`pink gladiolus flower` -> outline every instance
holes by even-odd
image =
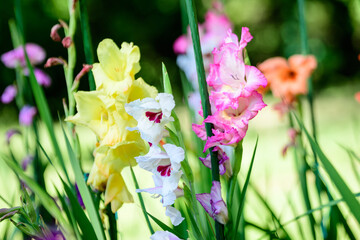
[[[213,181],[211,190],[210,194],[206,193],[200,194],[196,194],[196,198],[204,208],[207,213],[215,220],[222,224],[226,224],[228,220],[228,210],[226,205],[221,196],[221,187],[220,182],[216,181]]]
[[[7,104],[13,101],[14,97],[15,98],[17,94],[17,89],[15,85],[10,85],[6,87],[1,97],[1,99],[2,103]]]
[[[7,68],[14,68],[19,65],[19,66],[24,67],[26,66],[26,62],[24,53],[23,48],[24,47],[20,46],[15,49],[3,54],[1,57],[1,60]],[[35,65],[40,63],[44,61],[46,54],[43,48],[42,49],[39,45],[32,43],[27,43],[25,46],[26,51],[30,61],[32,65]]]
[[[257,89],[261,86],[266,88],[267,81],[263,74],[255,67],[245,65],[243,58],[243,50],[252,38],[248,28],[244,27],[243,26],[240,43],[237,37],[229,28],[227,37],[225,39],[224,43],[220,48],[220,50],[215,49],[213,52],[214,58],[214,63],[210,67],[210,73],[207,79],[208,85],[212,88],[214,93],[211,93],[213,100],[216,100],[215,105],[218,110],[222,110],[229,106],[236,108],[238,96],[248,97]],[[219,94],[222,94],[226,92],[226,96],[220,98]]]
[[[20,110],[19,117],[19,121],[21,125],[23,125],[28,126],[32,124],[34,116],[36,115],[37,111],[37,109],[35,107],[27,105],[26,105]]]
[[[49,87],[51,84],[51,80],[50,76],[43,71],[43,70],[36,68],[34,68],[34,74],[38,83],[43,86],[45,87]],[[26,67],[23,71],[25,76],[29,76],[29,71]]]

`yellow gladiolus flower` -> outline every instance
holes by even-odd
[[[126,104],[138,99],[149,98],[155,98],[158,92],[156,88],[145,83],[142,78],[135,79],[135,75],[140,69],[139,61],[140,57],[140,53],[139,48],[131,43],[123,43],[120,50],[113,41],[109,39],[105,39],[99,45],[97,51],[99,62],[94,64],[92,69],[96,84],[96,91],[87,92],[81,91],[75,93],[76,106],[78,111],[76,115],[68,117],[66,120],[78,125],[86,126],[93,131],[97,137],[98,144],[94,152],[95,160],[88,179],[88,184],[101,191],[105,191],[105,204],[111,203],[112,212],[116,212],[121,207],[123,203],[133,202],[133,198],[127,189],[124,181],[121,175],[121,171],[128,166],[133,166],[137,165],[135,157],[148,153],[148,145],[141,137],[140,133],[136,131],[130,131],[126,128],[133,128],[137,126],[137,121],[131,116],[126,113],[125,108]]]
[[[106,39],[99,43],[97,50],[98,57],[100,63],[93,64],[93,72],[96,84],[97,90],[103,89],[111,95],[115,93],[121,93],[126,92],[134,80],[134,76],[140,69],[139,61],[140,59],[140,53],[139,48],[131,43],[123,43],[120,50],[117,46],[111,39]]]
[[[105,205],[106,205],[111,202],[111,209],[114,214],[123,204],[124,203],[131,203],[133,202],[133,198],[129,191],[128,190],[122,177],[119,173],[113,173],[115,174],[111,174],[107,182],[106,190],[105,191]]]

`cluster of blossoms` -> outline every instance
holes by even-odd
[[[227,34],[219,48],[215,48],[212,52],[213,56],[213,63],[209,65],[209,73],[207,80],[210,92],[210,102],[212,110],[212,114],[207,117],[201,125],[197,124],[193,124],[193,130],[202,140],[206,141],[204,152],[209,148],[217,152],[219,163],[219,169],[221,176],[227,172],[231,176],[231,165],[229,159],[224,150],[224,146],[235,146],[244,138],[248,128],[249,121],[256,116],[259,111],[266,106],[261,95],[258,91],[259,88],[265,88],[267,84],[266,78],[256,67],[252,66],[246,65],[244,61],[244,49],[252,38],[248,28],[243,27],[240,42],[236,35],[232,33],[231,29],[227,29]],[[228,219],[228,211],[226,205],[221,196],[221,184],[217,181],[213,181],[211,192],[196,195],[197,199],[208,213],[213,218],[220,223],[225,224]],[[212,131],[213,136],[207,137],[205,130],[205,123],[212,123],[214,127]],[[206,167],[211,168],[210,154],[205,158],[199,158]]]
[[[262,99],[262,95],[257,92],[258,87],[266,87],[267,81],[263,74],[254,66],[245,65],[243,54],[243,50],[252,38],[247,27],[243,27],[240,42],[235,34],[229,28],[228,34],[220,48],[213,51],[214,59],[214,63],[210,65],[210,73],[207,78],[207,82],[210,88],[210,103],[212,107],[212,114],[203,121],[214,125],[213,132],[213,136],[206,138],[204,123],[201,125],[193,124],[193,129],[200,138],[206,141],[205,150],[212,147],[223,145],[234,146],[243,139],[247,131],[249,121],[257,115],[258,111],[266,106]]]
[[[77,115],[68,117],[66,120],[73,123],[87,127],[93,131],[97,137],[96,149],[94,151],[95,160],[88,179],[88,184],[100,191],[105,191],[105,204],[111,203],[111,208],[114,213],[125,203],[133,202],[133,198],[126,186],[121,173],[125,167],[136,165],[135,157],[147,153],[148,149],[148,145],[141,137],[140,133],[136,131],[130,131],[127,127],[136,127],[137,121],[125,111],[125,105],[138,99],[153,98],[157,97],[157,89],[146,84],[142,78],[135,79],[135,75],[140,69],[139,61],[140,57],[140,53],[139,48],[131,43],[123,43],[120,50],[111,39],[105,39],[99,45],[97,51],[99,62],[94,64],[92,70],[94,75],[96,86],[96,91],[78,91],[75,95],[75,99],[77,103]]]
[[[1,60],[6,67],[13,69],[17,68],[21,69],[23,75],[28,76],[29,74],[29,70],[27,67],[24,51],[22,45],[12,50],[1,55]],[[30,61],[31,65],[35,66],[43,62],[46,56],[44,49],[38,45],[33,43],[26,43],[25,48],[26,52]],[[21,125],[28,126],[32,124],[33,119],[37,112],[36,108],[29,105],[25,105],[21,107],[19,115],[19,121]],[[15,83],[7,86],[1,96],[1,102],[5,104],[11,103],[18,94],[18,89]],[[48,88],[51,84],[51,78],[42,70],[38,68],[34,68],[34,72],[37,82],[41,85]]]
[[[140,70],[139,60],[140,56],[139,47],[124,42],[120,50],[111,39],[105,39],[98,46],[97,52],[100,63],[93,64],[93,72],[96,84],[96,90],[90,92],[80,91],[75,94],[78,113],[74,116],[69,117],[65,120],[90,128],[96,134],[98,141],[94,152],[95,160],[87,182],[96,189],[105,192],[105,204],[111,203],[111,208],[114,213],[125,203],[133,202],[133,199],[120,172],[127,166],[134,166],[138,163],[140,167],[153,173],[155,187],[136,191],[141,192],[147,192],[161,196],[163,205],[166,209],[166,214],[171,220],[174,225],[180,224],[183,219],[179,211],[172,207],[176,198],[183,195],[183,190],[177,186],[182,175],[181,166],[185,154],[183,149],[171,144],[163,144],[162,138],[167,135],[166,124],[174,120],[170,115],[175,105],[172,94],[158,93],[155,88],[145,83],[142,78],[135,79],[134,75]]]
[[[175,120],[170,116],[175,104],[172,94],[165,93],[159,93],[155,99],[151,98],[145,98],[141,100],[137,100],[125,105],[126,112],[135,118],[138,123],[136,127],[127,129],[132,130],[136,130],[140,132],[142,138],[148,142],[150,146],[149,152],[145,155],[136,157],[136,161],[140,167],[152,173],[155,186],[154,188],[138,189],[137,192],[147,192],[162,197],[161,201],[166,210],[165,214],[169,217],[173,225],[179,225],[184,219],[179,211],[172,206],[177,198],[185,194],[183,190],[177,186],[183,173],[180,169],[181,163],[185,157],[185,153],[183,149],[172,144],[164,144],[161,140],[167,133],[165,126],[168,122]]]
[[[205,21],[203,24],[199,24],[200,41],[205,70],[208,76],[210,64],[212,61],[212,57],[211,53],[214,48],[218,48],[223,42],[227,34],[227,29],[232,28],[232,25],[228,18],[223,14],[217,13],[221,11],[211,10],[205,16]],[[179,37],[175,42],[173,46],[174,51],[177,55],[178,53],[177,62],[178,67],[183,70],[193,89],[193,92],[189,94],[189,105],[196,114],[201,109],[199,88],[196,69],[195,57],[191,38],[190,29],[188,28],[187,34]],[[216,8],[222,8],[220,6]]]

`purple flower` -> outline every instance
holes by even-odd
[[[5,53],[1,56],[1,60],[7,68],[16,68],[19,64],[22,68],[26,66],[26,62],[24,53],[22,45],[10,51]],[[25,46],[26,51],[30,61],[32,65],[35,65],[40,63],[44,61],[46,54],[43,48],[36,44],[32,43],[27,43]]]
[[[2,103],[7,104],[13,101],[14,97],[15,98],[17,94],[17,89],[15,85],[10,85],[6,87],[1,97],[1,99]]]
[[[76,185],[75,183],[75,187],[78,201],[80,205],[84,210],[85,208],[85,206],[79,190],[78,187],[77,183]]]
[[[23,125],[28,126],[32,124],[34,116],[36,115],[37,111],[37,109],[35,107],[27,105],[26,105],[20,110],[19,117],[19,121],[21,125]]]
[[[21,132],[19,130],[15,129],[9,129],[6,133],[6,141],[9,146],[10,142],[10,141],[13,135],[17,134],[21,134]]]
[[[213,181],[213,183],[210,194],[206,193],[200,194],[196,194],[196,198],[204,208],[206,211],[213,219],[222,224],[226,224],[228,220],[228,210],[226,205],[221,196],[221,185],[219,181]]]
[[[219,161],[219,169],[220,175],[224,175],[228,168],[229,171],[229,174],[232,175],[232,171],[230,163],[229,158],[227,155],[220,147],[216,146],[215,146],[213,150],[215,152],[217,152],[217,156]],[[199,158],[203,164],[207,167],[211,169],[211,161],[210,154],[208,154],[205,158],[199,157]]]
[[[26,171],[26,170],[30,163],[31,164],[33,162],[34,158],[35,157],[31,155],[27,155],[22,161],[21,165],[23,170]]]
[[[45,87],[49,87],[51,84],[51,80],[50,76],[43,71],[43,70],[36,68],[34,68],[34,74],[38,83],[41,85]],[[29,69],[25,68],[24,68],[23,72],[25,76],[29,76]]]

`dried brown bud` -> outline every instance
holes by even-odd
[[[71,37],[68,36],[64,38],[63,37],[62,44],[65,48],[69,48],[73,42],[71,38]]]
[[[58,65],[64,65],[66,66],[67,64],[65,60],[60,57],[59,58],[53,57],[52,57],[48,59],[44,66],[46,68]]]

